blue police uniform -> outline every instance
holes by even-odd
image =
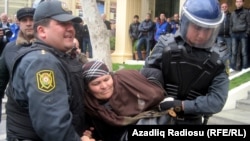
[[[184,113],[177,118],[181,119],[177,121],[178,123],[191,124],[202,124],[202,115],[211,115],[218,112],[222,110],[227,98],[229,82],[227,73],[225,67],[222,67],[219,71],[212,74],[212,72],[210,77],[199,79],[200,85],[194,85],[199,88],[190,87],[196,83],[192,77],[198,78],[202,76],[196,75],[202,72],[195,72],[195,68],[191,68],[186,65],[188,64],[192,64],[191,66],[199,67],[208,72],[207,68],[203,68],[198,65],[197,62],[205,58],[205,56],[210,56],[211,52],[209,50],[211,49],[198,49],[185,45],[188,53],[183,56],[187,56],[194,59],[191,61],[187,60],[181,60],[176,52],[181,52],[181,50],[171,50],[174,55],[178,56],[174,59],[164,51],[174,43],[176,43],[176,46],[184,44],[184,41],[180,38],[179,31],[174,35],[165,35],[161,37],[152,52],[145,62],[145,68],[157,68],[163,71],[164,81],[164,86],[167,92],[168,96],[174,97],[175,99],[184,100]],[[205,85],[203,91],[200,91],[192,93],[193,91],[201,88],[202,82]],[[180,66],[176,67],[177,62],[170,61],[170,59],[179,62]],[[178,75],[180,77],[178,79],[174,76]],[[165,64],[174,64],[169,66]],[[166,56],[171,58],[167,59]],[[180,58],[183,57],[180,54]],[[188,89],[190,91],[184,91]],[[193,60],[198,60],[194,62]],[[205,81],[202,79],[206,79]]]
[[[168,95],[174,99],[173,101],[166,101],[160,104],[159,108],[167,109],[173,107],[177,113],[176,124],[202,124],[202,116],[207,117],[212,115],[221,111],[227,99],[229,83],[227,70],[228,50],[222,46],[215,46],[215,40],[217,36],[220,24],[223,20],[224,16],[221,12],[219,4],[217,0],[205,0],[201,1],[193,0],[187,0],[184,4],[182,11],[181,22],[181,26],[174,35],[169,34],[160,37],[159,41],[154,48],[150,56],[145,60],[145,67],[156,68],[162,70],[164,81],[164,87]],[[205,42],[196,42],[190,39],[190,34],[195,35],[201,34],[205,36],[206,32],[209,35]],[[207,121],[207,118],[205,118],[204,125]],[[193,34],[189,32],[194,32]]]
[[[18,139],[40,140],[67,141],[80,141],[81,132],[84,130],[83,127],[76,127],[79,126],[83,126],[81,111],[83,114],[83,109],[74,110],[74,108],[82,108],[83,103],[79,103],[81,99],[75,92],[77,91],[71,81],[73,81],[71,75],[72,71],[68,67],[79,68],[74,72],[80,72],[82,64],[77,61],[72,66],[72,59],[64,53],[57,51],[52,48],[42,45],[42,43],[38,43],[29,48],[37,47],[41,47],[44,49],[34,50],[29,52],[21,57],[20,62],[18,58],[14,66],[12,84],[13,93],[10,97],[10,101],[6,108],[9,121],[8,126],[12,129],[8,129],[8,138],[13,136]],[[78,91],[82,94],[83,86],[79,79],[78,83]],[[78,105],[72,108],[73,103]],[[79,131],[77,135],[76,129]]]

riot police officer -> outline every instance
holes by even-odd
[[[208,122],[206,117],[221,111],[227,99],[229,82],[226,64],[228,53],[226,47],[222,46],[216,46],[215,41],[221,24],[224,18],[224,14],[221,12],[219,2],[216,0],[186,0],[183,6],[180,23],[180,27],[174,35],[169,34],[160,37],[159,41],[154,48],[150,56],[146,60],[144,67],[152,67],[161,69],[164,76],[164,86],[169,96],[166,101],[161,103],[159,107],[160,110],[167,109],[173,107],[177,113],[176,124],[202,124],[204,119],[204,123]]]

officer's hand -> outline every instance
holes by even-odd
[[[174,108],[175,112],[181,112],[182,110],[182,101],[178,100],[174,100],[172,101],[166,101],[159,104],[159,110],[162,111],[167,110],[171,108]]]

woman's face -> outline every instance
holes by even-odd
[[[114,89],[112,76],[110,75],[104,75],[102,76],[97,78],[91,81],[88,85],[90,93],[94,95],[93,96],[99,100],[106,100],[110,98],[112,96]]]
[[[192,23],[191,22],[187,30],[187,36],[186,34],[187,42],[188,40],[189,44],[194,45],[201,46],[205,44],[210,38],[212,34],[212,31],[214,30],[207,28],[203,28],[196,25]]]

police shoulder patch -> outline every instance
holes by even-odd
[[[50,70],[43,70],[36,73],[37,82],[37,85],[38,89],[44,92],[48,92],[47,93],[52,91],[55,87],[55,85],[54,72]]]

